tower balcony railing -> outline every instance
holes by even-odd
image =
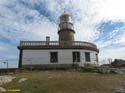
[[[73,46],[81,46],[82,47],[83,46],[88,47],[92,47],[96,48],[98,47],[94,44],[89,42],[77,41],[21,41],[20,43],[20,47],[27,46],[42,46],[40,47],[45,46],[63,46],[61,47],[65,46],[63,47],[68,46],[66,47],[70,46],[68,47]]]

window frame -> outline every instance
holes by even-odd
[[[85,52],[85,61],[87,62],[91,62],[91,59],[90,52]]]
[[[73,51],[72,54],[72,61],[75,62],[80,62],[81,60],[81,55],[79,51]],[[75,56],[75,57],[74,58],[74,56]]]
[[[54,52],[50,52],[50,63],[58,63],[58,52]],[[52,53],[55,53],[56,56],[54,58],[54,54]],[[53,57],[53,58],[52,59],[52,57]],[[53,59],[55,60],[52,60]]]

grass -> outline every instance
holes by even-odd
[[[25,72],[15,74],[14,76],[18,77],[11,82],[3,85],[1,86],[7,89],[21,89],[21,92],[19,93],[112,93],[115,88],[117,88],[121,87],[125,88],[125,84],[121,84],[123,80],[124,81],[125,81],[125,75],[106,74],[89,73],[86,73],[75,71],[62,71],[58,70],[60,71],[23,71]],[[21,83],[18,83],[18,80],[21,78],[27,78],[28,80]]]

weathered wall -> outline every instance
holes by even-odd
[[[59,50],[23,50],[22,65],[29,65],[33,64],[31,65],[35,64],[33,65],[46,64],[55,64],[55,63],[50,63],[50,52],[58,52],[58,63],[56,63],[57,64],[70,64],[74,63],[72,61],[72,52],[77,51],[79,51],[81,56],[80,57],[80,63],[89,63],[91,64],[96,63],[96,56],[97,52],[88,50],[74,49],[75,50],[71,49],[69,50],[65,49],[61,49]],[[85,62],[85,52],[90,52],[91,62]]]
[[[60,31],[59,34],[59,41],[74,41],[74,32],[70,31]]]

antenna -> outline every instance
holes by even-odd
[[[66,8],[64,8],[64,13],[66,13]]]

